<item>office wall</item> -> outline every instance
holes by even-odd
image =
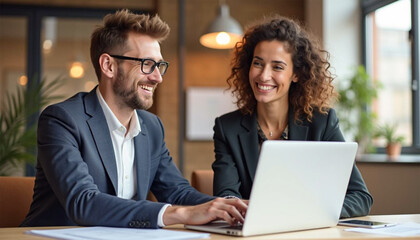
[[[345,1],[323,0],[323,33],[324,47],[331,53],[331,65],[337,77],[337,81],[343,81],[349,78],[353,73],[357,65],[361,64],[361,15],[359,7],[359,1],[355,0]]]

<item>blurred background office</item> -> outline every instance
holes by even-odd
[[[159,14],[171,27],[170,37],[162,45],[162,53],[165,59],[170,62],[170,67],[155,95],[155,103],[150,110],[161,118],[165,126],[166,142],[174,160],[188,180],[195,169],[210,169],[214,158],[212,136],[213,117],[234,108],[229,94],[222,92],[227,86],[225,81],[230,71],[231,49],[208,48],[200,43],[201,36],[208,31],[211,24],[221,14],[227,15],[243,30],[249,24],[265,15],[278,14],[298,20],[314,35],[331,55],[332,72],[337,75],[336,88],[347,88],[359,65],[364,66],[371,82],[380,82],[381,87],[371,104],[365,106],[365,110],[377,116],[374,120],[375,127],[389,122],[396,125],[397,134],[404,137],[402,154],[411,157],[408,161],[418,163],[408,168],[420,177],[419,160],[416,155],[420,152],[420,115],[418,87],[419,71],[419,35],[418,0],[260,0],[122,0],[0,0],[0,97],[0,107],[4,108],[6,92],[15,93],[17,86],[27,86],[32,82],[50,82],[58,78],[66,79],[59,88],[54,89],[54,93],[62,96],[57,101],[67,98],[80,91],[89,91],[96,85],[97,80],[90,62],[89,52],[90,36],[95,26],[101,24],[103,15],[125,7],[139,13]],[[34,171],[21,164],[11,170],[12,175],[33,175]],[[376,153],[380,156],[386,151],[384,139],[371,139]],[[344,132],[348,140],[354,140],[356,129]],[[420,213],[420,192],[413,200]],[[410,178],[408,182],[420,182]]]

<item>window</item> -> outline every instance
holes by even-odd
[[[18,84],[24,86],[27,84],[26,69],[26,55],[27,23],[25,18],[21,16],[0,16],[0,66],[0,95],[3,96],[8,92],[12,94],[16,91],[16,87]],[[3,104],[0,97],[0,109]]]
[[[364,0],[362,4],[364,35],[364,64],[368,73],[374,81],[379,81],[382,87],[379,91],[377,101],[373,104],[372,109],[377,115],[377,124],[381,125],[388,124],[396,124],[398,134],[405,137],[403,153],[420,153],[419,125],[418,92],[418,72],[412,70],[418,68],[417,60],[413,50],[419,44],[418,37],[414,38],[414,34],[418,34],[414,27],[418,25],[413,20],[412,14],[417,15],[418,10],[412,11],[412,6],[416,5],[419,0]],[[374,143],[378,148],[379,152],[383,151],[384,142],[378,141]]]
[[[102,19],[67,18],[61,17],[49,16],[42,18],[41,24],[41,50],[42,62],[41,69],[42,75],[45,81],[51,81],[57,78],[65,78],[64,86],[60,87],[55,93],[63,97],[60,101],[68,98],[80,91],[88,92],[94,88],[98,82],[92,65],[90,61],[90,37],[96,26],[101,25]]]
[[[90,37],[95,27],[101,24],[104,16],[109,13],[113,13],[117,9],[103,9],[46,7],[40,6],[0,4],[0,55],[0,94],[4,92],[6,87],[15,89],[16,83],[21,84],[25,77],[27,82],[43,80],[50,81],[60,77],[65,80],[64,85],[56,92],[65,99],[80,91],[90,91],[97,83],[97,79],[90,61]],[[131,10],[137,13],[146,12],[139,10]],[[11,83],[15,83],[12,87]]]
[[[90,61],[89,51],[90,41],[90,36],[96,26],[102,23],[102,19],[106,14],[115,12],[115,9],[64,8],[40,6],[0,4],[0,92],[2,96],[7,91],[14,91],[19,83],[24,86],[34,81],[51,81],[58,77],[62,77],[66,80],[56,94],[67,98],[80,91],[90,91],[97,83],[97,79]],[[27,164],[26,175],[30,176],[35,174],[35,169]],[[131,10],[137,13],[144,11]],[[71,73],[72,67],[75,67]]]

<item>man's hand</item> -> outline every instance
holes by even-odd
[[[216,198],[216,199],[206,203],[194,206],[172,206],[167,208],[163,216],[163,221],[165,225],[180,224],[187,224],[196,225],[205,224],[215,220],[223,220],[227,221],[231,226],[239,222],[243,223],[246,212],[248,205],[248,201],[239,199],[232,199]]]

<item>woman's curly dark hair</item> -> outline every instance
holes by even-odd
[[[255,47],[259,42],[276,40],[285,43],[286,49],[292,55],[293,71],[299,82],[292,82],[289,92],[289,103],[295,112],[294,121],[300,121],[299,117],[306,115],[306,120],[311,121],[314,107],[325,114],[337,96],[332,83],[334,78],[329,70],[330,66],[329,60],[329,53],[321,49],[317,43],[301,28],[299,24],[290,19],[276,15],[272,17],[264,19],[256,24],[247,29],[241,41],[236,44],[232,64],[231,73],[227,80],[230,89],[233,89],[232,94],[236,95],[238,108],[245,114],[250,114],[255,110],[256,102],[249,80],[249,72],[253,57]]]

